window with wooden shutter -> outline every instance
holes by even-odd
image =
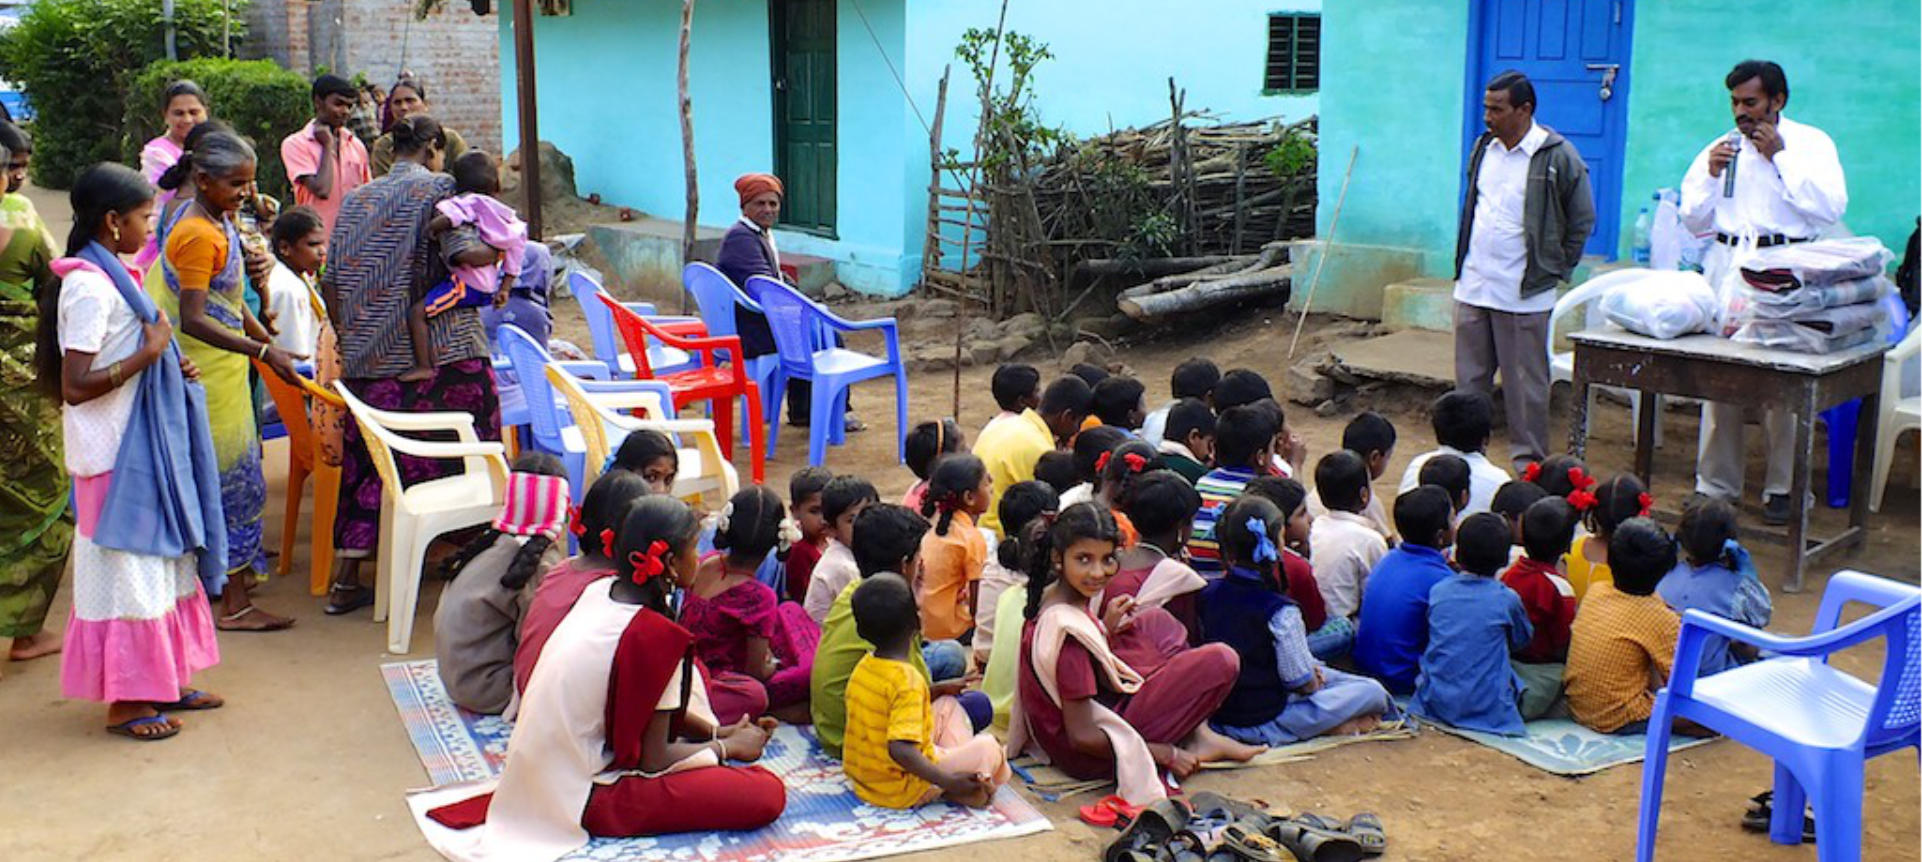
[[[1275,13],[1269,15],[1268,43],[1263,90],[1269,94],[1294,94],[1316,92],[1319,85],[1320,38],[1320,15],[1316,13]]]

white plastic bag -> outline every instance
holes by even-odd
[[[1650,259],[1649,268],[1660,271],[1674,270],[1680,268],[1683,246],[1691,237],[1681,222],[1674,189],[1662,189],[1658,194],[1659,202],[1653,214],[1650,236]]]
[[[1608,320],[1630,331],[1657,338],[1670,339],[1707,330],[1714,318],[1717,306],[1716,292],[1701,274],[1685,271],[1662,271],[1635,268],[1615,271],[1592,280],[1590,284],[1608,283],[1597,308]]]
[[[1727,246],[1728,250],[1723,267],[1712,285],[1716,298],[1715,310],[1707,331],[1728,338],[1751,318],[1752,288],[1743,277],[1742,267],[1756,259],[1758,249],[1753,234],[1738,238]]]

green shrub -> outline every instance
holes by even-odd
[[[254,142],[258,157],[257,182],[262,192],[290,201],[288,179],[279,157],[279,141],[305,124],[312,114],[309,81],[269,60],[244,61],[213,58],[175,62],[159,61],[148,66],[133,79],[127,95],[120,156],[130,164],[138,164],[140,150],[151,137],[164,133],[164,90],[182,78],[194,80],[208,93],[214,117],[229,124]]]
[[[23,14],[18,24],[0,36],[0,76],[19,84],[37,109],[32,180],[45,188],[65,189],[88,164],[121,158],[121,123],[126,114],[124,99],[133,75],[150,63],[165,57],[165,25],[161,3],[154,0],[38,0]],[[222,55],[224,17],[222,0],[175,0],[176,54],[184,58]],[[229,6],[235,46],[245,33],[245,0]]]

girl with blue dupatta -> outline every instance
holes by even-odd
[[[290,627],[294,621],[254,607],[247,592],[256,574],[268,571],[262,547],[263,512],[266,495],[250,373],[252,360],[260,360],[289,382],[297,381],[293,354],[272,345],[272,336],[246,305],[242,240],[231,218],[252,191],[256,161],[252,147],[224,127],[205,122],[190,132],[183,158],[159,180],[161,189],[182,189],[191,178],[192,196],[177,196],[160,217],[161,268],[148,274],[147,288],[158,306],[179,325],[182,349],[200,368],[219,471],[229,562],[225,590],[207,585],[209,594],[220,593],[223,607],[215,625],[225,631],[271,631]]]
[[[198,369],[175,344],[172,327],[118,256],[135,254],[146,242],[154,192],[138,173],[122,165],[102,162],[80,175],[71,192],[74,220],[65,257],[50,264],[60,281],[44,291],[36,362],[42,383],[61,400],[66,468],[71,475],[77,520],[73,545],[73,603],[62,650],[61,681],[64,696],[108,703],[107,731],[144,742],[177,735],[182,724],[166,712],[219,708],[221,697],[187,687],[193,673],[217,664],[219,655],[203,580],[218,584],[226,574],[227,559],[217,470]]]

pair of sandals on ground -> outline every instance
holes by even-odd
[[[179,733],[183,725],[177,720],[166,716],[167,712],[212,710],[224,706],[224,699],[216,695],[196,689],[184,689],[177,700],[169,702],[153,702],[149,704],[153,714],[139,716],[117,723],[105,726],[108,733],[141,741],[157,741],[173,737]]]
[[[1104,850],[1104,862],[1354,862],[1384,853],[1388,840],[1378,817],[1368,813],[1358,814],[1346,821],[1306,812],[1290,817],[1272,815],[1253,804],[1230,799],[1211,792],[1201,792],[1187,802],[1168,798],[1145,807],[1129,820],[1122,834]]]

